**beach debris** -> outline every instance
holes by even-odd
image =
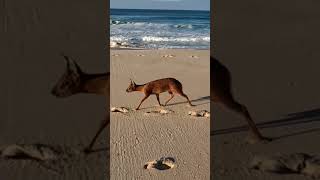
[[[209,118],[210,116],[210,112],[209,112],[206,110],[201,110],[199,111],[189,111],[188,114],[189,115],[197,117],[205,117]]]
[[[39,144],[27,145],[12,144],[1,148],[0,150],[1,154],[1,157],[11,159],[28,159],[40,161],[56,160],[58,157],[59,153],[53,149],[53,148],[46,145]]]
[[[188,57],[192,58],[199,58],[199,57],[195,55],[192,55]]]
[[[165,58],[171,58],[176,56],[174,55],[168,54],[166,55],[161,56]]]
[[[308,176],[314,178],[320,178],[320,156],[318,155],[310,155],[303,153],[296,153],[292,154],[288,154],[290,155],[282,154],[271,156],[255,156],[252,160],[250,164],[250,168],[253,169],[260,170],[265,172],[269,172],[281,174],[300,174]]]
[[[145,169],[152,169],[163,170],[167,170],[172,168],[175,167],[175,162],[174,158],[170,157],[163,157],[158,160],[151,161],[146,163],[144,166]]]
[[[129,46],[130,45],[126,42],[119,42],[111,41],[110,44],[110,48],[128,48]]]
[[[169,109],[157,109],[159,110],[148,111],[144,113],[147,114],[167,114],[175,112]]]
[[[24,164],[29,163],[28,165],[32,166],[35,163],[46,170],[52,173],[61,175],[65,173],[69,169],[66,169],[66,165],[70,163],[74,163],[76,159],[76,161],[81,159],[79,155],[81,155],[82,151],[72,147],[53,145],[49,145],[36,143],[34,144],[14,144],[2,145],[0,148],[0,160],[4,162],[20,161]]]
[[[118,54],[112,54],[112,56],[116,57],[120,55]]]
[[[142,57],[146,56],[143,54],[138,54],[137,56]]]
[[[129,109],[125,107],[111,107],[111,112],[115,112],[128,113],[129,111]]]

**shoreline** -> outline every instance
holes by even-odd
[[[210,51],[210,48],[206,49],[202,49],[201,47],[201,49],[191,48],[161,48],[155,49],[139,48],[126,48],[128,47],[124,48],[111,48],[110,46],[110,51],[117,50],[139,50],[137,51],[142,50],[147,50],[145,51],[152,50],[156,50],[154,51],[161,50],[159,51],[166,50],[179,50],[177,51],[182,50],[192,50],[199,51],[197,50],[202,51]]]

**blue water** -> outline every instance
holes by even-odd
[[[111,47],[117,47],[117,46],[133,48],[145,48],[149,49],[172,48],[206,49],[209,49],[210,43],[210,12],[208,11],[171,10],[145,10],[123,9],[111,9],[110,18],[110,43]]]

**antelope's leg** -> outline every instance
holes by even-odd
[[[86,153],[87,152],[91,151],[92,148],[96,140],[105,127],[109,124],[110,120],[109,117],[105,117],[107,118],[103,121],[102,122],[96,134],[95,135],[87,148],[85,148]]]
[[[156,94],[157,99],[159,106],[162,106],[161,102],[160,104],[159,94]]]
[[[222,103],[227,107],[232,110],[238,113],[244,117],[248,124],[250,132],[257,140],[263,140],[264,138],[261,134],[252,118],[251,117],[246,107],[243,105],[237,102],[232,98],[231,97],[227,99],[224,99]]]
[[[183,93],[182,92],[181,96],[185,97],[187,100],[190,106],[195,106],[193,105],[192,105],[187,95]]]
[[[171,95],[169,99],[165,102],[165,107],[169,101],[174,97],[174,94],[171,92],[168,93]]]
[[[141,105],[150,95],[149,93],[149,95],[145,95],[145,96],[141,101],[137,108],[135,109],[138,110],[139,109]]]

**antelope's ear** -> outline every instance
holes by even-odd
[[[136,85],[134,81],[131,79],[129,80],[131,80],[131,84]]]
[[[78,65],[76,61],[72,60],[75,70],[78,74],[83,74],[83,72],[79,65]]]
[[[66,62],[66,67],[68,71],[72,71],[71,70],[70,60],[69,57],[65,55],[62,53],[61,52],[61,56],[63,56]]]

